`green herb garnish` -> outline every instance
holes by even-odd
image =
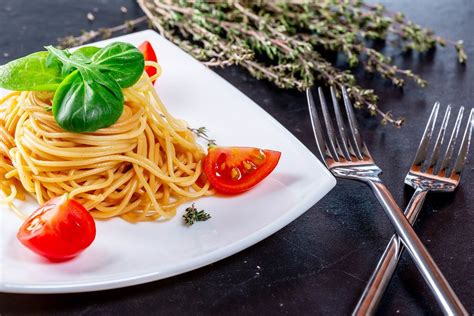
[[[194,203],[189,207],[187,208],[185,212],[186,212],[183,216],[185,223],[189,226],[193,225],[196,221],[206,221],[211,218],[210,214],[207,213],[203,210],[198,211],[195,207]]]
[[[0,67],[0,87],[10,90],[21,91],[55,91],[64,78],[62,71],[62,64],[56,60],[51,61],[47,67],[48,52],[44,51],[40,51],[12,61]]]
[[[208,143],[208,147],[217,146],[216,140],[215,139],[211,139],[208,135],[208,131],[206,127],[202,126],[204,127],[194,128],[189,128],[189,130],[193,132],[197,137],[204,139]]]
[[[392,113],[378,107],[378,97],[375,91],[359,84],[358,79],[363,72],[373,73],[400,87],[410,80],[422,88],[427,82],[410,69],[399,68],[391,55],[399,56],[401,51],[427,52],[437,47],[450,46],[454,48],[459,62],[464,64],[467,60],[463,41],[454,41],[440,36],[408,19],[401,13],[388,10],[381,4],[362,0],[347,1],[337,0],[304,1],[300,0],[272,1],[197,1],[184,0],[172,1],[136,0],[146,15],[114,26],[84,31],[78,36],[67,36],[59,40],[63,47],[78,46],[94,39],[105,38],[125,32],[132,32],[138,25],[148,23],[149,28],[153,26],[163,36],[206,65],[212,67],[225,67],[237,65],[248,70],[250,74],[258,79],[266,79],[280,87],[303,90],[316,84],[345,85],[356,108],[366,108],[373,114],[382,115],[383,121],[400,127],[404,118],[395,118]]]
[[[65,130],[78,133],[91,132],[113,125],[123,113],[124,103],[122,88],[130,87],[138,81],[144,70],[144,58],[142,53],[130,43],[115,42],[103,48],[91,46],[81,48],[72,53],[67,50],[61,50],[50,46],[46,47],[47,51],[38,52],[13,61],[0,67],[0,87],[11,90],[24,91],[55,91],[52,109],[56,122]]]

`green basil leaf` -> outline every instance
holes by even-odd
[[[69,63],[71,54],[67,49],[63,50],[57,48],[51,45],[49,46],[45,46],[45,47],[50,54],[54,56],[64,64]]]
[[[10,90],[21,91],[54,91],[59,85],[65,77],[62,73],[62,64],[57,60],[51,60],[47,62],[48,56],[48,52],[44,51],[40,51],[12,61],[0,67],[0,87]]]
[[[65,76],[72,72],[75,69],[81,67],[83,63],[81,61],[77,61],[71,58],[71,54],[68,49],[64,50],[63,50],[53,47],[55,46],[46,46],[45,48],[47,49],[50,55],[48,58],[48,62],[52,60],[57,60],[61,62],[62,64],[62,72],[63,76]]]
[[[123,94],[120,87],[116,81],[107,74],[82,68],[82,71],[76,70],[66,77],[57,90],[53,99],[53,112],[56,122],[65,130],[78,133],[91,132],[113,125],[119,118],[123,112],[124,104]]]
[[[100,70],[105,72],[115,79],[122,88],[126,88],[131,86],[137,82],[143,73],[144,69],[144,56],[136,47],[130,44],[121,42],[116,42],[106,46],[92,56],[93,65],[97,66]]]
[[[100,50],[100,48],[99,47],[91,46],[86,46],[78,49],[73,52],[72,51],[71,57],[72,59],[85,63],[90,63],[92,59],[92,56]]]

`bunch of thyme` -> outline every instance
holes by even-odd
[[[408,78],[423,88],[427,82],[408,69],[400,69],[386,56],[368,43],[382,39],[388,44],[407,50],[425,52],[437,46],[451,45],[455,47],[459,62],[463,63],[467,60],[462,41],[453,42],[435,35],[432,31],[407,20],[402,14],[388,11],[381,5],[367,4],[360,0],[331,0],[309,1],[294,0],[280,1],[273,0],[249,1],[238,1],[232,0],[215,2],[182,0],[137,0],[152,25],[164,36],[207,65],[223,67],[230,65],[239,65],[245,68],[256,78],[269,80],[282,88],[294,88],[303,90],[313,85],[317,79],[329,85],[343,85],[347,87],[356,107],[369,109],[371,113],[381,115],[384,121],[400,126],[404,119],[394,119],[389,111],[385,113],[377,107],[377,97],[373,90],[360,87],[351,71],[337,68],[328,56],[341,53],[351,68],[360,65],[365,71],[378,74],[398,87],[402,87]],[[67,45],[83,44],[78,38],[68,37]],[[99,32],[85,34],[97,36],[110,34],[106,29]]]
[[[206,221],[211,218],[211,215],[206,212],[203,210],[199,210],[196,208],[194,202],[190,207],[186,208],[185,213],[182,217],[183,217],[185,224],[189,226],[193,225],[195,222],[200,221]]]

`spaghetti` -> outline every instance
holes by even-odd
[[[169,218],[175,215],[177,207],[184,202],[212,193],[209,183],[201,177],[203,172],[202,161],[205,154],[184,122],[173,117],[160,101],[152,83],[160,74],[160,66],[153,61],[145,64],[157,68],[157,74],[150,79],[145,73],[134,86],[123,90],[125,100],[124,113],[114,125],[91,133],[78,134],[65,131],[58,126],[50,110],[53,96],[51,92],[13,92],[0,100],[0,190],[6,195],[2,202],[8,204],[20,216],[25,216],[14,205],[15,198],[24,199],[26,194],[31,194],[40,205],[52,198],[66,193],[85,206],[95,218],[108,218],[119,216],[129,221],[151,221],[160,218]]]

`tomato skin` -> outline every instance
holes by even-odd
[[[22,244],[34,252],[53,261],[61,261],[73,258],[89,246],[95,238],[96,232],[95,222],[90,214],[79,202],[68,199],[66,195],[54,198],[49,201],[30,215],[20,228],[18,232],[17,237]]]
[[[250,147],[210,147],[208,153],[204,160],[204,172],[211,184],[218,192],[231,195],[241,193],[249,190],[259,183],[264,179],[274,170],[278,163],[281,155],[281,152]],[[261,155],[263,158],[257,158]]]
[[[155,52],[150,42],[149,41],[145,41],[138,47],[141,52],[143,53],[145,60],[146,61],[150,61],[157,62],[157,57]],[[147,73],[149,77],[151,77],[155,75],[157,71],[156,72],[156,68],[149,66],[145,66],[145,70]],[[155,83],[155,81],[152,82]]]

